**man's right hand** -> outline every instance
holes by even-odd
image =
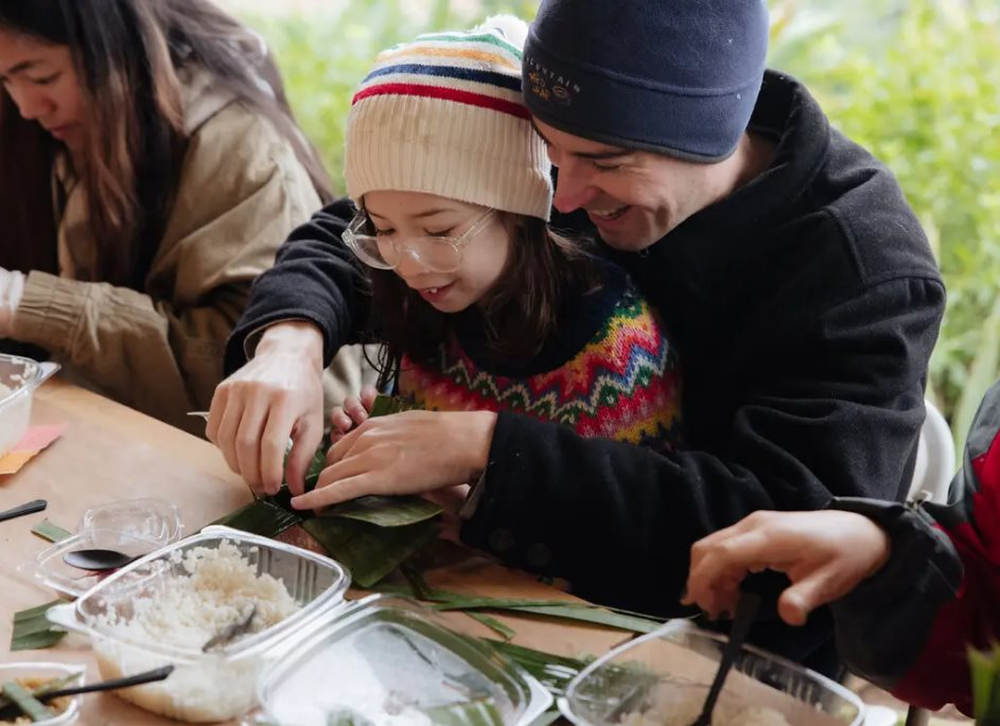
[[[290,321],[274,324],[266,329],[251,360],[219,385],[212,400],[206,433],[209,439],[219,447],[231,469],[242,476],[257,495],[274,494],[280,490],[283,473],[294,496],[302,494],[308,465],[321,442],[323,431],[323,338],[320,329],[310,322]],[[293,447],[288,457],[287,472],[283,471],[288,438],[293,439]]]
[[[890,542],[887,534],[871,520],[859,514],[834,510],[800,512],[757,511],[732,526],[709,535],[692,546],[690,572],[683,603],[697,605],[714,619],[725,613],[735,613],[740,584],[747,574],[768,569],[786,573],[792,584],[780,595],[777,612],[790,625],[803,625],[813,609],[844,596],[885,564],[890,554]]]

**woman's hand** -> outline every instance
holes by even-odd
[[[0,266],[0,339],[7,338],[12,336],[14,314],[22,298],[24,286],[25,276],[19,271],[8,271]]]
[[[361,396],[350,396],[346,398],[342,406],[336,407],[331,411],[331,443],[336,443],[347,433],[354,428],[361,425],[368,419],[371,409],[378,394],[376,389],[371,386],[362,387]]]
[[[889,538],[879,526],[864,516],[848,512],[826,510],[810,512],[757,511],[731,527],[712,533],[692,546],[689,576],[683,604],[696,604],[713,619],[726,612],[734,614],[741,582],[748,573],[769,569],[786,573],[793,584],[781,594],[778,604],[779,616],[791,625],[803,625],[812,610],[847,594],[865,579],[876,573],[887,562],[890,552]]]
[[[312,323],[295,321],[275,324],[266,330],[257,347],[255,355],[246,365],[220,384],[213,397],[206,431],[208,438],[220,448],[230,468],[242,476],[256,494],[276,494],[281,487],[283,472],[293,494],[302,494],[309,463],[321,442],[323,432],[322,333]],[[294,441],[288,459],[287,473],[283,471],[288,438]]]
[[[439,412],[409,411],[388,416],[369,419],[345,435],[331,447],[327,457],[327,468],[321,473],[315,490],[291,500],[296,509],[314,509],[373,494],[386,495],[418,494],[473,482],[486,467],[497,415],[491,412]]]

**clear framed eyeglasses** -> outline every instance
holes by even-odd
[[[453,272],[461,267],[465,247],[488,226],[496,213],[496,209],[487,209],[481,216],[477,217],[466,231],[457,237],[431,236],[404,238],[397,234],[391,236],[381,236],[365,233],[369,229],[370,221],[365,211],[360,211],[343,233],[344,242],[362,262],[376,269],[388,270],[395,269],[400,263],[405,255],[429,270],[444,273]]]

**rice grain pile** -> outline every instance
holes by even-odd
[[[239,715],[253,706],[255,682],[262,661],[255,656],[233,659],[202,654],[202,649],[211,639],[242,620],[255,608],[249,635],[272,627],[300,609],[281,581],[267,574],[258,575],[255,568],[232,542],[221,541],[218,548],[198,547],[176,555],[173,563],[182,574],[169,575],[155,593],[132,599],[132,615],[127,620],[109,612],[97,622],[117,637],[142,645],[168,646],[190,652],[189,663],[179,663],[167,657],[95,635],[93,639],[103,677],[113,678],[148,670],[173,662],[178,667],[166,681],[116,692],[120,697],[152,712],[192,723],[220,721]]]

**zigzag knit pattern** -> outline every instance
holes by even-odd
[[[412,399],[418,409],[446,411],[507,410],[573,427],[580,435],[612,439],[659,448],[672,448],[680,443],[681,381],[677,357],[658,319],[646,302],[629,289],[589,343],[561,368],[528,377],[497,376],[478,367],[455,340],[443,347],[439,359],[432,364],[416,364],[404,358],[399,381],[399,393]]]

